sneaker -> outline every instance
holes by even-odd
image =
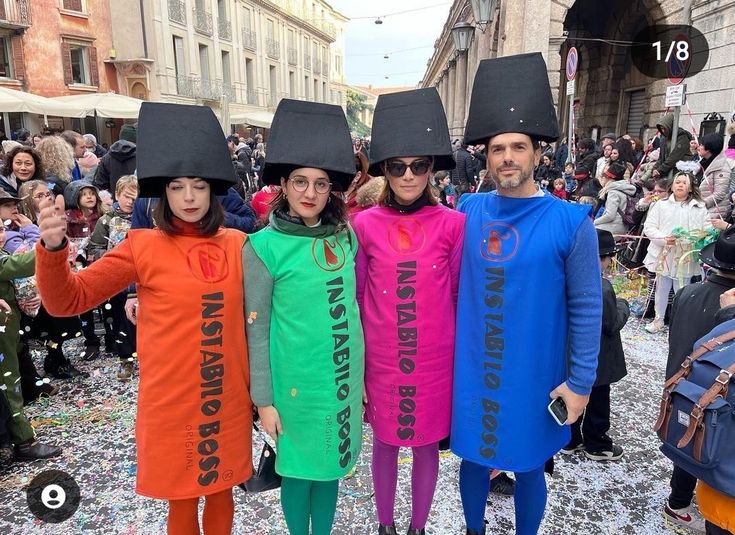
[[[592,452],[584,450],[584,455],[589,459],[597,461],[612,461],[620,459],[623,455],[623,449],[619,445],[613,444],[610,449]]]
[[[565,455],[570,455],[578,451],[584,450],[584,444],[581,442],[578,443],[570,442],[560,450],[560,454],[561,453]]]
[[[506,496],[513,496],[515,489],[515,481],[504,472],[502,472],[490,481],[490,492],[493,493]]]
[[[123,361],[120,365],[119,369],[117,373],[117,379],[122,382],[125,382],[131,379],[134,370],[134,366],[133,362],[127,361]]]
[[[674,509],[670,507],[668,500],[667,500],[664,507],[663,514],[664,519],[667,526],[674,530],[679,526],[683,526],[694,532],[705,533],[705,525],[704,521],[700,516],[693,514],[693,509],[691,505],[687,507],[679,509]]]
[[[645,330],[650,333],[657,333],[665,329],[665,327],[663,319],[658,318],[655,319],[647,325],[646,324]]]

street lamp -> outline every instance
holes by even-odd
[[[484,33],[487,26],[493,20],[497,3],[497,0],[470,0],[470,2],[475,20],[482,33]]]
[[[451,30],[455,50],[459,53],[466,52],[470,47],[474,32],[474,27],[469,23],[464,21],[460,21],[453,26]]]

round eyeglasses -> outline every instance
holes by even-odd
[[[323,179],[319,179],[313,182],[311,182],[305,178],[301,177],[294,177],[289,179],[291,182],[294,190],[300,193],[305,192],[312,183],[317,194],[325,194],[329,192],[332,184],[328,181]]]

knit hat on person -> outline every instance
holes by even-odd
[[[546,63],[540,53],[530,53],[482,60],[475,76],[464,138],[466,144],[486,143],[491,138],[502,133],[519,133],[528,135],[535,140],[553,142],[559,138],[559,127],[549,82]]]
[[[119,139],[122,140],[128,141],[133,143],[137,143],[137,127],[135,124],[131,124],[127,123],[122,126],[120,132]]]
[[[159,197],[164,193],[166,185],[172,180],[179,177],[197,177],[209,182],[214,195],[225,195],[230,187],[236,183],[236,177],[223,131],[212,109],[206,106],[187,105],[166,103],[143,102],[141,106],[138,125],[137,164],[137,174],[140,197]],[[185,132],[175,144],[170,142],[169,136],[170,132]]]

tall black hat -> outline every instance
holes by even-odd
[[[334,191],[345,191],[354,178],[356,171],[354,154],[348,125],[342,108],[336,105],[288,99],[282,99],[277,108],[272,124],[268,141],[266,159],[262,179],[264,183],[279,185],[282,177],[287,178],[293,169],[303,167],[318,168],[328,173]]]
[[[139,197],[157,197],[163,194],[166,185],[171,179],[179,177],[199,177],[209,182],[214,193],[218,195],[225,195],[229,187],[236,183],[236,177],[223,131],[211,108],[203,106],[145,102],[141,105],[138,124],[138,140],[136,152]],[[176,143],[171,141],[171,134],[177,134]]]
[[[559,138],[559,130],[545,62],[540,53],[531,53],[484,60],[481,61],[475,76],[465,132],[465,143],[470,144],[485,143],[493,136],[504,133],[519,133],[526,134],[536,140],[552,142]]]
[[[718,237],[716,241],[705,246],[700,252],[700,260],[705,264],[714,268],[731,272],[735,272],[735,226],[731,226],[722,232]]]
[[[373,116],[370,149],[370,161],[369,174],[376,176],[384,175],[379,164],[390,158],[409,156],[433,156],[434,160],[433,171],[447,170],[455,168],[445,112],[436,88],[432,87],[381,95],[378,99]]]

